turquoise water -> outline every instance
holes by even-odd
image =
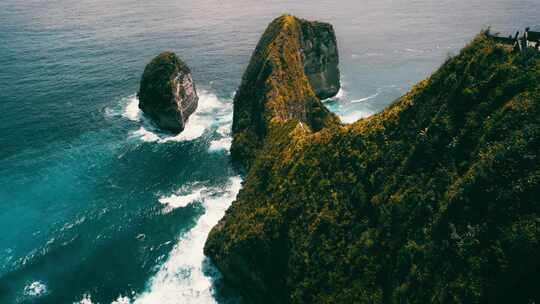
[[[236,292],[223,285],[219,274],[201,252],[207,234],[233,200],[240,187],[241,179],[229,163],[230,128],[232,116],[232,97],[260,34],[273,18],[286,11],[302,17],[333,22],[340,46],[343,87],[338,98],[327,101],[328,106],[348,122],[377,112],[439,66],[449,54],[456,52],[483,27],[506,33],[529,26],[539,29],[537,0],[405,1],[233,1],[133,1],[1,0],[0,5],[0,272],[0,303],[209,303],[234,301]],[[153,56],[165,50],[173,50],[191,66],[201,97],[199,109],[190,120],[186,131],[175,137],[158,133],[138,111],[135,95],[144,66]]]

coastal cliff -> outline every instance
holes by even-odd
[[[191,72],[188,66],[172,52],[164,52],[155,57],[145,68],[140,84],[140,89],[138,94],[139,100],[139,107],[145,114],[149,116],[156,125],[165,130],[176,133],[183,131],[190,115],[196,110],[198,103],[198,98],[195,86],[192,79]]]
[[[301,32],[301,50],[303,54],[304,70],[309,82],[315,93],[321,100],[335,96],[341,88],[339,66],[339,57],[336,36],[333,28],[331,24],[313,21],[299,20]]]
[[[336,39],[331,25],[303,20],[289,15],[284,15],[274,20],[268,27],[258,43],[234,100],[233,128],[234,137],[231,149],[232,158],[246,167],[250,166],[263,144],[266,137],[274,128],[289,120],[300,122],[304,128],[317,131],[325,127],[340,124],[339,119],[322,104],[317,94],[327,97],[337,93],[340,88]]]
[[[260,303],[537,303],[540,297],[536,284],[540,266],[537,254],[540,249],[540,54],[534,50],[515,54],[482,32],[456,56],[450,58],[429,78],[419,83],[380,113],[349,125],[342,125],[320,102],[310,85],[303,66],[294,30],[300,20],[286,15],[274,21],[262,37],[235,99],[233,156],[243,160],[248,169],[243,188],[225,216],[209,235],[204,250],[221,271],[225,279],[244,293],[247,302]]]

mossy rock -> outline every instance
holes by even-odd
[[[198,103],[198,98],[189,67],[179,58],[173,52],[164,52],[154,58],[146,67],[142,76],[138,95],[139,99],[139,107],[145,114],[151,118],[156,125],[165,130],[177,133],[182,132],[189,117],[196,110]]]

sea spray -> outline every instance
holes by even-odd
[[[170,134],[161,130],[148,118],[144,114],[138,107],[139,101],[136,95],[131,95],[123,100],[124,107],[120,115],[130,121],[141,123],[138,129],[130,133],[130,138],[136,138],[145,142],[155,142],[159,143],[189,141],[194,140],[199,138],[213,125],[221,122],[220,118],[229,116],[232,110],[230,102],[220,100],[216,95],[205,90],[201,90],[199,94],[199,105],[195,113],[190,117],[184,130],[178,134]],[[119,114],[117,111],[106,109],[106,114],[115,116]]]
[[[24,291],[24,295],[30,297],[39,297],[47,293],[47,287],[43,282],[39,281],[35,281],[25,286]]]
[[[241,178],[237,176],[230,178],[225,188],[215,188],[207,189],[197,185],[191,193],[183,195],[174,194],[168,198],[163,198],[159,201],[166,202],[182,201],[177,205],[177,209],[192,202],[187,202],[188,197],[196,201],[200,201],[206,209],[206,213],[199,218],[196,225],[186,234],[181,236],[178,242],[169,255],[168,259],[159,269],[156,275],[150,280],[147,290],[134,299],[134,303],[144,304],[149,303],[217,303],[215,299],[215,292],[213,282],[220,279],[219,273],[203,254],[203,249],[207,236],[211,229],[223,216],[226,210],[235,198],[241,186]]]
[[[208,190],[208,188],[197,183],[193,183],[181,187],[181,189],[175,194],[168,196],[163,196],[159,198],[159,202],[165,206],[164,212],[167,213],[177,208],[185,207],[191,203],[200,202]]]

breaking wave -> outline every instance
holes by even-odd
[[[219,99],[216,95],[205,90],[199,91],[199,103],[196,111],[190,116],[185,128],[181,133],[176,135],[168,133],[162,131],[148,118],[144,114],[139,108],[139,101],[137,95],[131,95],[123,100],[124,107],[121,116],[129,120],[140,123],[140,127],[136,130],[130,133],[130,137],[139,139],[146,142],[155,142],[159,143],[189,141],[194,140],[199,138],[217,122],[218,124],[220,116],[227,116],[231,110],[230,104]],[[111,115],[120,114],[112,110],[106,109],[106,114]]]
[[[364,102],[369,100],[374,99],[380,95],[381,94],[391,92],[396,90],[397,89],[398,89],[396,85],[385,85],[378,88],[377,88],[375,93],[369,96],[358,99],[352,100],[351,99],[350,103],[357,103]]]
[[[93,303],[91,294],[84,294],[81,299],[80,301],[72,303],[75,304],[95,304]],[[120,296],[110,304],[130,304],[131,302],[129,298],[130,297]]]
[[[198,202],[202,200],[203,195],[205,195],[208,190],[208,188],[197,183],[189,184],[179,189],[177,193],[169,196],[163,196],[159,198],[159,202],[165,206],[164,212],[165,210],[166,214],[176,208],[185,207],[191,203]]]
[[[210,152],[225,151],[229,151],[232,144],[232,140],[229,136],[228,138],[224,138],[217,140],[212,141],[210,144],[209,150]]]
[[[221,279],[221,275],[217,269],[203,253],[204,245],[210,231],[224,215],[226,210],[235,198],[241,187],[242,180],[238,175],[228,179],[227,183],[221,187],[208,187],[201,183],[192,183],[182,187],[172,195],[159,197],[159,202],[165,206],[165,213],[178,208],[183,208],[191,204],[200,203],[207,211],[198,219],[196,225],[188,232],[180,236],[164,264],[160,266],[156,274],[151,278],[147,284],[146,290],[139,294],[133,294],[129,296],[120,295],[110,304],[151,304],[158,303],[162,304],[191,303],[208,304],[206,303],[218,304],[216,287]],[[87,293],[82,295],[81,299],[73,304],[94,304],[91,294]],[[40,289],[40,285],[34,284],[33,289]],[[228,299],[229,302],[236,302],[236,299]]]
[[[366,101],[372,99],[376,98],[381,92],[379,90],[378,92],[374,94],[367,97],[362,98],[354,100],[351,100],[350,103],[357,103]]]
[[[43,295],[47,293],[47,286],[43,283],[39,281],[35,281],[25,286],[24,290],[24,294],[25,296],[34,297],[38,297]]]
[[[204,244],[210,231],[224,215],[226,210],[235,198],[241,187],[241,178],[237,176],[230,178],[225,188],[208,188],[198,184],[187,194],[187,188],[180,189],[179,193],[166,197],[161,197],[160,202],[167,204],[169,208],[180,208],[199,201],[205,207],[206,211],[198,220],[194,228],[181,237],[170,253],[166,262],[162,265],[157,273],[149,282],[147,290],[134,299],[133,303],[143,304],[148,303],[216,303],[214,287],[213,283],[220,279],[220,274],[203,254]]]

